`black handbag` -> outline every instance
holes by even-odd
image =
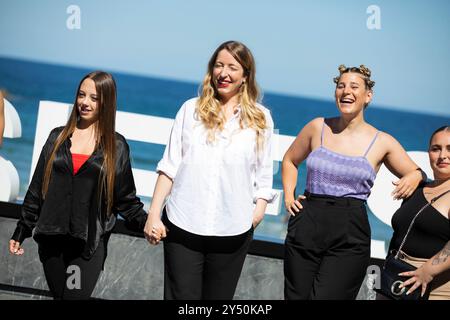
[[[403,272],[416,270],[416,267],[402,260],[395,254],[391,253],[386,259],[381,274],[380,289],[376,290],[379,293],[386,297],[396,300],[428,300],[431,289],[431,283],[428,284],[427,289],[423,297],[421,294],[421,287],[418,288],[410,294],[406,295],[407,291],[411,288],[412,285],[401,288],[399,286],[405,281],[411,277],[407,276],[400,276],[399,273]]]
[[[404,237],[398,251],[394,251],[389,254],[385,261],[381,274],[380,289],[376,289],[376,291],[384,296],[394,300],[427,300],[431,291],[431,283],[428,284],[425,294],[421,297],[421,287],[416,288],[413,292],[406,296],[406,294],[412,285],[400,288],[401,284],[410,278],[409,276],[400,276],[399,273],[416,270],[416,267],[402,260],[402,249],[409,233],[416,219],[420,213],[442,196],[449,192],[450,190],[448,190],[433,199],[419,210],[412,220]]]

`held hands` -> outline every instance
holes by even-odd
[[[422,175],[419,170],[415,170],[407,174],[397,181],[391,182],[396,186],[391,195],[393,196],[394,200],[403,199],[410,197],[413,193],[419,184],[422,180]]]
[[[405,272],[398,274],[401,276],[410,276],[411,278],[401,284],[398,288],[402,288],[413,284],[411,288],[406,292],[407,296],[421,286],[421,297],[425,294],[427,287],[433,279],[434,277],[428,268],[429,267],[425,264],[419,268],[413,271]]]
[[[293,199],[285,199],[285,206],[287,210],[290,215],[294,216],[298,213],[303,209],[303,207],[300,201],[305,199],[307,198],[303,195],[300,195],[296,198],[298,199],[291,198]]]
[[[166,227],[162,222],[159,216],[157,217],[152,217],[149,213],[144,229],[144,234],[146,238],[149,243],[155,245],[159,244],[160,241],[167,236],[167,232],[169,231]]]
[[[11,239],[9,242],[9,250],[11,254],[19,255],[23,255],[24,253],[24,249],[21,247],[20,242],[16,241]]]

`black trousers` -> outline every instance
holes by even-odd
[[[55,300],[82,300],[89,299],[94,289],[103,266],[106,255],[106,250],[107,242],[102,238],[97,249],[93,256],[88,260],[82,257],[85,241],[67,235],[46,235],[39,237],[38,245],[39,249],[39,256],[42,263],[48,286]]]
[[[285,242],[284,272],[285,276],[285,299],[311,299],[326,300],[337,299],[342,300],[355,299],[365,276],[366,270],[370,261],[370,247],[371,233],[364,201],[358,199],[321,196],[305,193],[307,199],[302,201],[303,209],[295,216],[291,216],[288,225],[288,231]]]
[[[201,236],[186,231],[171,223],[164,213],[163,220],[169,231],[164,241],[164,299],[169,300],[232,300],[250,243],[253,238],[253,228],[243,234],[234,236]]]

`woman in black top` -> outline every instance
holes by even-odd
[[[405,260],[419,269],[401,274],[410,277],[401,287],[412,285],[408,292],[410,293],[417,289],[424,294],[432,279],[430,300],[450,299],[450,191],[450,153],[450,126],[444,126],[435,131],[431,138],[428,152],[431,166],[434,176],[434,181],[416,190],[412,196],[406,201],[402,205],[392,217],[392,225],[394,232],[390,245],[389,251],[398,249],[414,216],[425,204],[435,197],[447,192],[435,202],[420,213],[413,225],[402,249]]]
[[[116,96],[116,86],[113,77],[108,73],[97,71],[88,74],[80,81],[74,106],[66,126],[53,129],[50,134],[42,150],[31,182],[23,203],[21,217],[10,242],[10,252],[17,255],[22,255],[24,251],[21,245],[24,239],[31,236],[34,228],[34,239],[38,242],[39,254],[49,288],[55,299],[86,299],[90,297],[101,272],[106,255],[107,243],[118,213],[124,217],[130,227],[143,231],[147,216],[137,195],[131,169],[128,145],[124,137],[115,132]]]

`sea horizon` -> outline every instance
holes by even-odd
[[[21,59],[0,57],[0,89],[6,91],[6,97],[18,111],[22,124],[22,137],[17,139],[4,139],[4,146],[0,150],[0,155],[12,162],[18,171],[20,179],[20,187],[19,198],[24,196],[28,185],[39,101],[46,100],[68,103],[73,103],[77,86],[82,77],[93,69],[81,67],[30,61]],[[118,90],[118,110],[161,117],[173,118],[183,102],[197,95],[200,83],[132,74],[110,70],[104,70],[112,73],[116,81]],[[395,137],[407,151],[426,151],[430,134],[438,127],[449,123],[450,115],[432,114],[386,108],[370,104],[365,113],[366,121]],[[334,101],[264,91],[262,104],[270,110],[278,133],[295,137],[303,126],[316,117],[328,117],[339,116]],[[155,170],[164,150],[164,146],[129,141],[134,167],[147,170]],[[286,229],[286,220],[283,213],[277,216],[266,216],[263,223],[257,230],[256,236],[276,242],[282,242]],[[391,228],[369,212],[369,219],[372,229],[372,239],[384,240],[390,238]],[[300,179],[297,190],[304,190],[306,173],[304,163],[299,168]],[[274,177],[274,188],[282,189],[280,171]],[[145,203],[148,206],[148,198]]]

